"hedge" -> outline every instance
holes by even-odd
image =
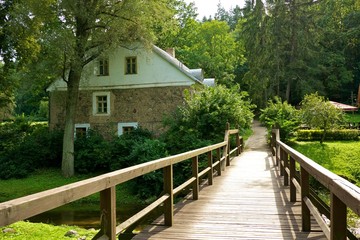
[[[331,130],[326,133],[325,140],[359,140],[360,134],[360,130],[352,129],[344,129],[340,130]],[[296,136],[297,134],[297,140],[300,141],[312,141],[321,140],[322,134],[323,134],[323,130],[298,130]]]

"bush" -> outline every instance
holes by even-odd
[[[26,177],[36,169],[50,167],[59,167],[61,164],[62,132],[57,130],[49,131],[47,125],[32,124],[24,118],[19,118],[12,122],[1,125],[0,130],[0,179],[19,178]]]
[[[238,86],[229,89],[223,86],[218,86],[209,88],[195,89],[186,92],[185,100],[186,102],[184,106],[179,107],[173,116],[169,116],[164,122],[168,129],[164,136],[164,140],[169,148],[171,154],[182,152],[204,146],[210,143],[216,143],[223,140],[227,122],[233,128],[239,127],[241,129],[245,129],[250,127],[253,117],[252,110],[254,107],[247,98],[247,92],[240,92]]]
[[[112,171],[132,166],[164,157],[168,155],[165,147],[165,143],[153,138],[152,132],[141,128],[137,128],[131,132],[122,135],[112,142],[111,149],[111,158],[110,169]],[[156,171],[137,178],[130,183],[134,185],[133,192],[141,198],[148,198],[159,194],[163,188],[163,181],[162,170]]]
[[[278,125],[280,129],[280,136],[282,140],[286,140],[290,138],[296,130],[300,122],[298,116],[298,111],[292,106],[286,102],[282,102],[279,97],[275,97],[274,101],[269,100],[266,108],[261,110],[260,122],[265,125],[268,130],[268,133],[271,133],[271,130],[274,125]]]
[[[102,135],[97,132],[90,130],[86,136],[80,137],[77,138],[74,143],[75,152],[74,159],[74,166],[77,173],[87,174],[88,173],[103,173],[109,171],[110,161],[110,144],[102,136]]]
[[[325,140],[359,140],[360,132],[359,130],[347,129],[345,130],[331,130],[327,132]],[[321,140],[323,136],[323,130],[298,130],[296,136],[297,134],[297,140],[300,141],[314,141]]]

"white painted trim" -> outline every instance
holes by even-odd
[[[90,124],[88,123],[81,123],[79,124],[75,124],[74,127],[74,138],[76,138],[76,129],[79,128],[86,128],[86,133],[87,135],[90,128]]]
[[[110,96],[110,92],[93,92],[92,103],[93,115],[96,116],[109,116],[111,113],[111,105]],[[107,113],[101,114],[100,115],[97,111],[97,97],[99,96],[106,96],[107,98]]]
[[[118,136],[121,136],[123,133],[123,127],[131,127],[138,128],[138,123],[136,122],[122,122],[118,123]]]

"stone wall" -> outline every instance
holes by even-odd
[[[148,129],[156,134],[161,134],[164,130],[162,124],[164,116],[172,113],[179,105],[183,104],[183,92],[187,87],[156,87],[152,88],[128,89],[120,89],[101,91],[99,92],[110,92],[110,115],[102,116],[93,115],[92,104],[94,91],[80,91],[75,123],[89,123],[91,128],[99,131],[106,136],[112,136],[117,135],[117,127],[119,122],[137,122],[142,127]],[[55,91],[50,93],[50,128],[63,127],[65,119],[65,106],[66,92],[62,91]]]

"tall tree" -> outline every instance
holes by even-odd
[[[134,42],[142,42],[147,47],[154,38],[154,31],[161,28],[172,16],[167,0],[65,0],[57,1],[53,0],[29,1],[17,1],[13,9],[13,13],[22,16],[21,20],[13,21],[15,28],[28,30],[32,27],[36,27],[37,38],[30,38],[35,43],[29,42],[31,46],[39,47],[39,53],[43,44],[47,44],[56,53],[58,61],[55,66],[62,62],[61,70],[63,79],[67,84],[66,111],[63,144],[62,173],[67,177],[74,175],[74,121],[79,91],[79,86],[84,66],[101,55],[119,46],[125,46]],[[47,21],[42,21],[41,15],[45,17]],[[17,14],[20,8],[22,15]]]

